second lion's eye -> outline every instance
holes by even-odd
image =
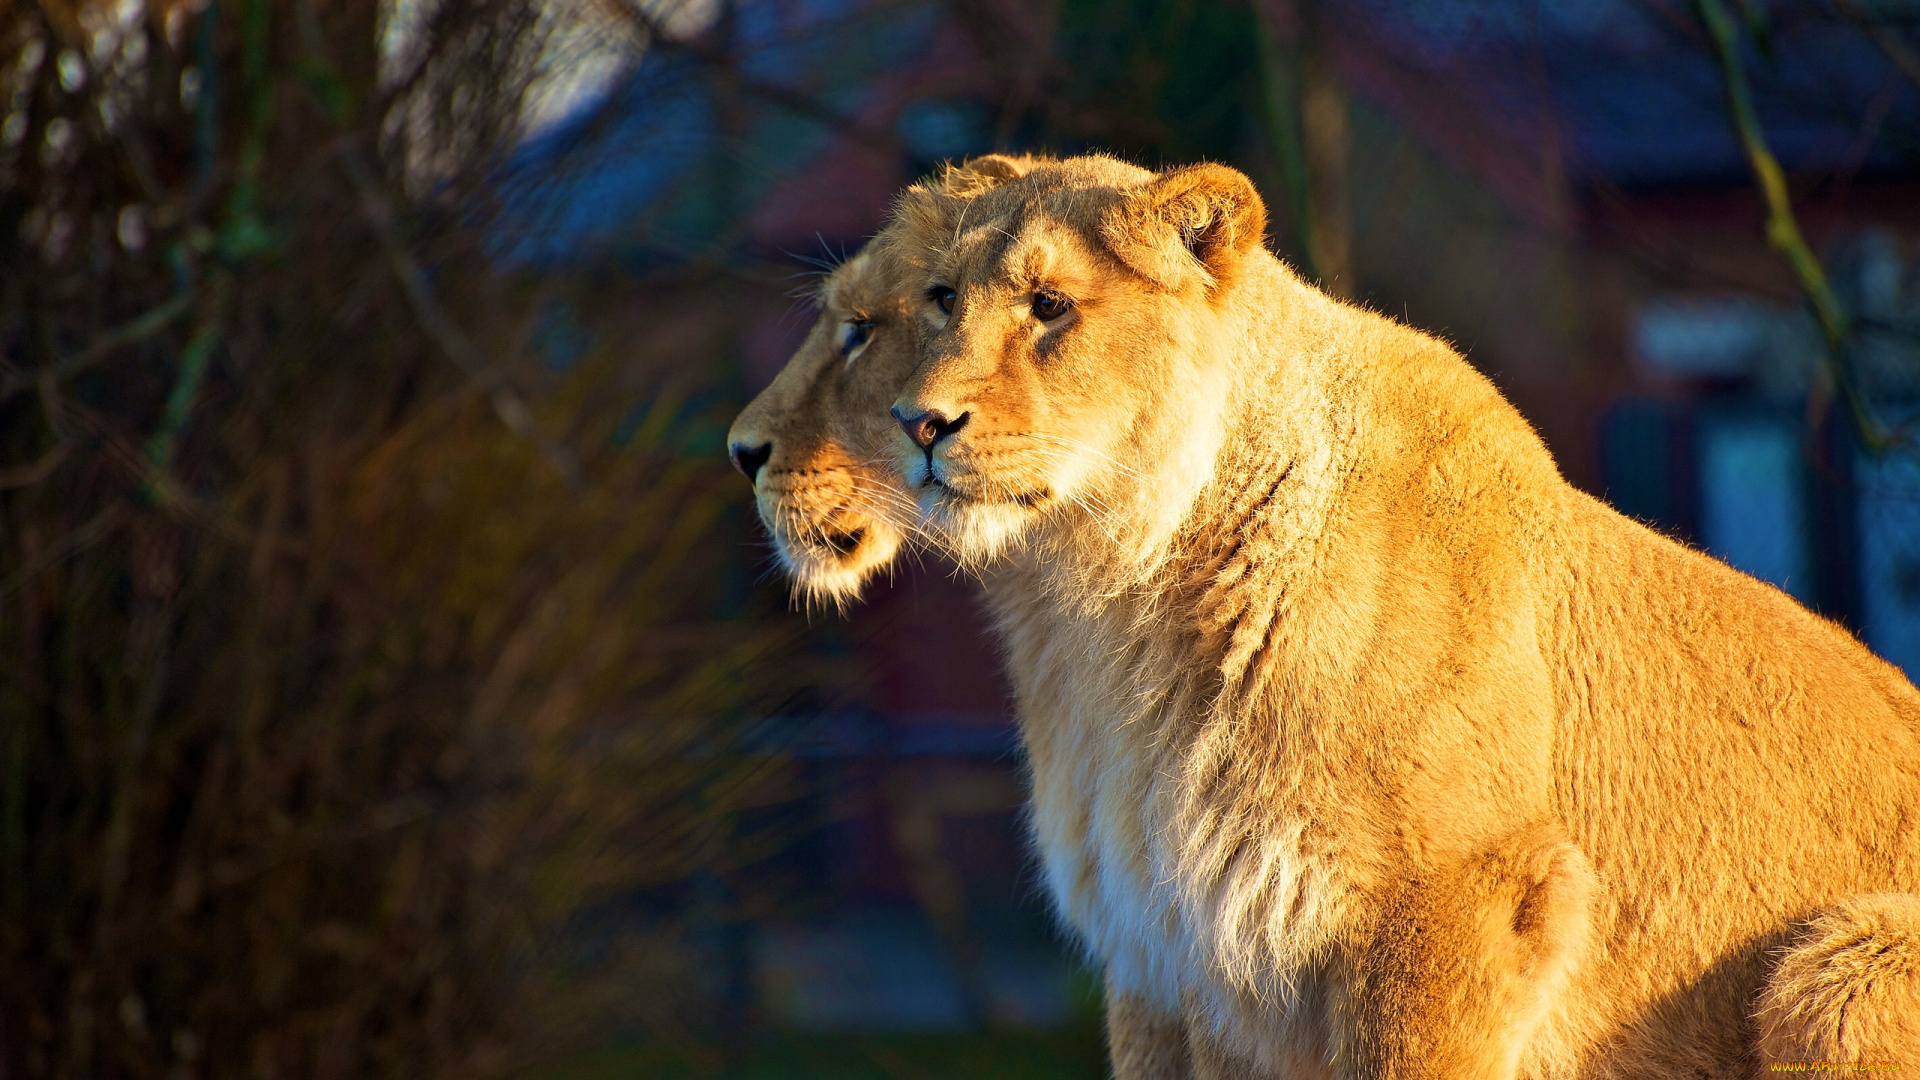
[[[935,303],[944,314],[951,315],[953,311],[957,295],[956,291],[950,287],[939,285],[928,288],[927,295],[928,299]]]
[[[1064,315],[1073,305],[1071,300],[1060,294],[1048,291],[1040,291],[1033,294],[1032,309],[1034,316],[1043,322],[1050,322]]]
[[[842,356],[849,356],[869,340],[875,324],[872,320],[857,318],[848,320],[842,324],[839,351]]]

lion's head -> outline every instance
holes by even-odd
[[[1053,534],[1071,544],[1095,536],[1115,542],[1109,552],[1139,564],[1167,541],[1211,471],[1223,437],[1223,411],[1232,396],[1229,358],[1244,335],[1230,315],[1237,280],[1260,251],[1266,211],[1248,178],[1225,166],[1201,165],[1155,174],[1102,156],[1054,162],[969,201],[927,189],[904,197],[883,243],[919,280],[909,289],[925,341],[924,360],[893,403],[895,461],[921,502],[928,530],[964,561],[984,561],[1046,521],[1067,526]]]
[[[893,562],[917,514],[912,498],[904,493],[886,455],[896,428],[886,411],[920,357],[916,304],[919,282],[902,283],[899,269],[881,255],[886,243],[877,241],[827,275],[816,294],[819,314],[805,341],[774,380],[737,418],[727,438],[732,460],[754,484],[759,513],[772,537],[779,562],[801,596],[841,604],[855,597],[872,574]],[[990,154],[947,169],[940,177],[912,188],[963,202],[1031,169],[1036,159]]]

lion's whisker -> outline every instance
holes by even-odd
[[[1150,478],[1139,469],[1116,460],[1111,454],[1081,440],[1050,433],[1026,432],[1017,436],[1044,443],[1050,443],[1062,448],[1083,452],[1095,458],[1105,466],[1131,478],[1144,481]]]

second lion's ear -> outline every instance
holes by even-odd
[[[1165,287],[1177,289],[1196,271],[1209,290],[1230,276],[1241,259],[1263,243],[1266,221],[1265,206],[1251,181],[1236,169],[1216,164],[1201,164],[1168,171],[1127,194],[1101,225],[1102,240],[1131,268]]]
[[[1010,180],[1023,176],[1041,163],[1040,159],[1028,156],[1016,156],[993,153],[977,156],[956,165],[949,165],[937,181],[945,194],[969,198],[982,193]]]
[[[990,153],[968,159],[958,166],[960,170],[1001,182],[1017,178],[1026,174],[1040,163],[1040,159],[1027,155],[1017,156],[995,153]]]

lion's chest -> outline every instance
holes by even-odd
[[[1272,1042],[1252,1033],[1301,1028],[1300,988],[1309,980],[1304,968],[1326,937],[1333,862],[1299,810],[1313,801],[1282,777],[1220,786],[1218,762],[1231,757],[1216,737],[1243,725],[1220,722],[1204,659],[1184,654],[1172,636],[1151,633],[1155,618],[1121,604],[1082,619],[1046,611],[1010,578],[991,589],[1015,687],[1033,780],[1032,828],[1046,886],[1061,916],[1105,964],[1111,986],[1188,1015],[1200,1009],[1229,1043]]]
[[[1024,710],[1033,776],[1033,829],[1045,882],[1058,911],[1108,967],[1108,977],[1116,986],[1173,1008],[1180,1001],[1185,976],[1182,963],[1191,953],[1178,907],[1178,893],[1160,872],[1153,842],[1158,785],[1144,761],[1078,707],[1032,715]]]
[[[1291,1012],[1300,966],[1324,922],[1327,873],[1307,849],[1304,825],[1281,817],[1222,813],[1195,793],[1195,756],[1207,753],[1205,745],[1167,747],[1152,732],[1183,727],[1154,714],[1153,703],[1172,696],[1122,682],[1122,693],[1036,694],[1022,706],[1034,782],[1034,832],[1047,886],[1060,912],[1106,964],[1111,984],[1171,1009],[1200,1008],[1228,1027],[1284,1021]]]

